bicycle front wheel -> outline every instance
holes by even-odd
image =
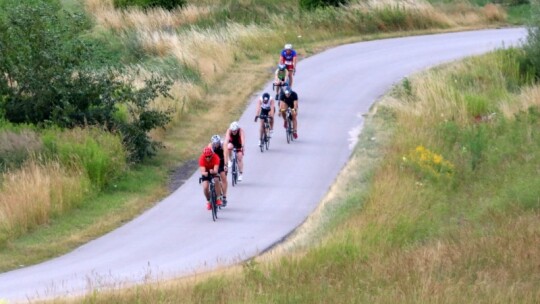
[[[231,180],[233,188],[236,185],[238,176],[238,172],[237,168],[236,159],[234,159],[232,163],[232,176]]]
[[[212,217],[213,221],[216,221],[217,217],[218,206],[217,205],[217,198],[214,185],[212,186],[210,190],[211,192],[211,205]]]

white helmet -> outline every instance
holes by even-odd
[[[229,128],[230,128],[231,131],[237,131],[239,129],[239,125],[238,122],[235,121],[231,123]]]
[[[291,50],[292,48],[292,44],[285,44],[284,49],[287,50]]]
[[[216,144],[221,142],[221,137],[218,135],[213,135],[211,138],[211,140],[212,144]]]

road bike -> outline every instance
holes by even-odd
[[[264,121],[263,122],[262,130],[260,132],[259,146],[262,153],[265,149],[268,150],[269,148],[271,136],[270,138],[270,126],[269,119],[270,119],[268,115],[260,115],[259,118]]]
[[[237,156],[237,150],[238,149],[234,148],[231,153],[231,177],[232,186],[234,186],[237,184],[238,180],[238,176],[239,172]]]
[[[282,96],[283,92],[283,87],[289,87],[289,83],[288,80],[284,82],[279,84],[273,83],[273,90],[277,91],[276,92],[275,99],[277,101],[279,101],[281,96]]]
[[[289,143],[293,141],[294,140],[294,136],[293,121],[292,112],[291,108],[287,108],[286,113],[286,123],[287,121],[286,135],[287,143]]]
[[[209,181],[208,179],[209,185],[210,201],[212,217],[213,221],[216,221],[218,211],[221,207],[217,205],[217,197],[218,197],[216,192],[215,181],[216,177],[218,180],[218,182],[221,182],[221,179],[219,175],[209,175]],[[202,176],[199,180],[199,183],[202,183],[203,180]]]

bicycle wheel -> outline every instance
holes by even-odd
[[[236,162],[236,158],[234,158],[232,162],[232,178],[231,180],[233,188],[236,185],[238,176],[237,166]]]
[[[265,126],[265,138],[264,145],[267,151],[269,149],[270,141],[271,137],[269,136],[270,132],[270,127],[268,123],[266,123]]]
[[[264,144],[266,139],[265,136],[264,131],[262,135],[261,133],[259,146],[262,153],[263,151],[264,153]]]
[[[213,183],[210,185],[211,203],[212,218],[214,222],[217,218],[217,213],[218,209],[217,202],[217,198],[215,190],[215,185]]]
[[[287,119],[287,141],[288,143],[292,142],[294,138],[293,137],[293,124],[292,120],[290,116],[288,116]]]
[[[287,128],[285,129],[286,133],[286,137],[287,143],[290,143],[290,138],[291,140],[290,134],[290,130],[291,126],[290,125],[291,123],[289,117],[286,118],[287,124]]]

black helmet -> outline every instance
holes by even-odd
[[[285,87],[284,94],[291,94],[292,91],[290,87],[286,86],[288,87]]]
[[[268,102],[270,98],[270,94],[268,93],[264,93],[262,96],[262,99],[266,104],[267,100]]]

